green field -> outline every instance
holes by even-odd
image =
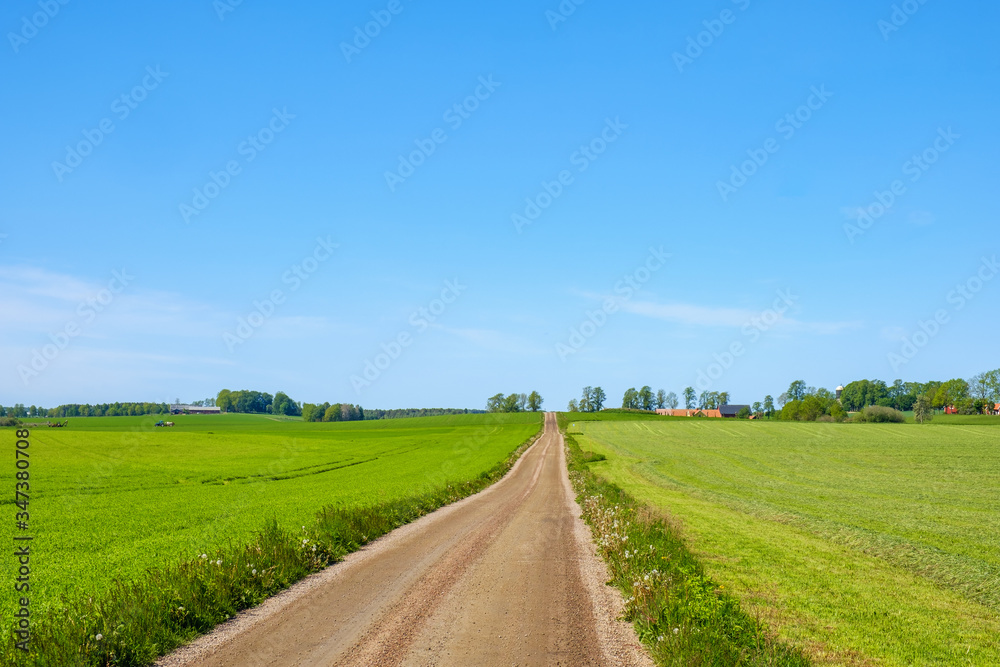
[[[471,479],[498,464],[541,427],[541,414],[462,415],[362,422],[316,423],[243,415],[164,417],[177,423],[173,428],[152,428],[161,417],[70,418],[69,428],[32,428],[30,442],[32,566],[32,605],[38,618],[64,594],[71,599],[103,593],[114,580],[131,581],[150,567],[190,560],[218,546],[250,540],[271,517],[290,530],[315,523],[316,511],[327,505],[359,506],[405,498],[449,483]],[[9,491],[5,489],[0,539],[9,546],[14,529],[13,460],[10,456]],[[0,613],[9,619],[15,595],[11,586],[4,585],[0,594]],[[14,558],[0,560],[0,577],[13,582]],[[0,437],[12,455],[15,440],[14,429],[0,429]]]
[[[945,419],[926,425],[818,424],[680,419],[591,420],[591,416],[569,415],[569,429],[583,448],[608,457],[590,464],[593,471],[613,481],[638,498],[664,510],[680,524],[687,540],[715,580],[738,596],[749,611],[770,623],[784,639],[804,648],[818,664],[883,665],[1000,665],[1000,430],[994,426],[948,424]]]

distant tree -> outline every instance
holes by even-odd
[[[801,411],[802,401],[792,400],[785,403],[780,412],[780,419],[784,421],[797,421],[801,419]]]
[[[543,402],[543,399],[540,394],[536,391],[532,391],[528,397],[527,404],[527,409],[533,412],[536,412],[540,410]]]
[[[576,399],[570,399],[568,406],[568,412],[578,412],[579,408]]]
[[[585,386],[582,391],[582,395],[579,404],[579,410],[582,412],[589,412],[593,411],[591,402],[591,398],[593,391],[593,387],[589,386]]]
[[[730,398],[730,394],[727,392],[720,392],[718,395],[718,403],[720,406],[729,404]]]
[[[760,418],[762,415],[763,410],[762,409],[762,405],[760,401],[752,403],[752,411],[755,417]]]
[[[665,408],[666,404],[667,396],[665,390],[661,388],[657,391],[656,396],[656,408],[661,409]]]
[[[805,382],[801,380],[796,380],[791,383],[787,392],[788,400],[796,400],[800,401],[804,399],[807,394]]]
[[[784,392],[778,396],[777,402],[778,406],[782,408],[788,403],[790,399],[787,393],[788,392]]]
[[[738,411],[737,416],[738,419],[749,419],[751,415],[750,408],[744,406]]]
[[[969,381],[970,390],[973,398],[978,399],[985,400],[990,397],[991,392],[990,379],[987,373],[983,372],[973,376]]]
[[[920,395],[915,402],[913,406],[914,418],[916,422],[922,424],[926,421],[930,421],[932,417],[932,406],[931,402],[926,395]]]
[[[667,394],[665,403],[667,407],[671,409],[676,409],[678,405],[678,397],[673,391]]]
[[[491,397],[487,401],[486,408],[487,412],[494,413],[502,412],[503,410],[506,398],[503,393],[498,393]]]
[[[652,411],[655,407],[655,397],[650,386],[646,385],[641,388],[638,393],[638,400],[640,408],[647,411]]]
[[[598,411],[602,410],[607,397],[603,389],[599,386],[593,388],[591,395],[590,402],[592,411]]]
[[[1000,402],[1000,369],[996,369],[984,373],[987,391],[986,400],[995,403],[993,404]]]
[[[710,404],[711,400],[710,392],[706,391],[702,391],[698,398],[698,409],[708,409]]]
[[[231,392],[227,389],[223,389],[218,394],[216,398],[216,407],[220,408],[221,412],[230,412],[232,407]]]
[[[626,390],[623,397],[622,406],[623,409],[636,409],[639,405],[639,395],[636,389],[634,387]]]
[[[296,416],[300,414],[300,410],[296,402],[292,400],[283,391],[277,391],[272,402],[271,413],[277,415]]]
[[[504,398],[501,411],[508,413],[521,412],[521,394],[513,393]]]
[[[695,407],[696,395],[694,388],[689,386],[685,388],[683,393],[685,404],[686,409],[692,409]]]

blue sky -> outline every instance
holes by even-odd
[[[859,378],[948,379],[994,368],[1000,280],[994,280],[1000,64],[994,32],[1000,8],[980,3],[773,3],[720,0],[684,4],[527,1],[483,5],[449,2],[285,3],[186,1],[161,5],[16,0],[0,8],[0,65],[5,91],[0,209],[0,404],[199,399],[225,389],[283,390],[299,401],[359,403],[366,407],[480,407],[495,392],[539,390],[548,409],[561,409],[586,385],[602,385],[615,405],[627,387],[724,389],[739,403],[779,394],[795,379],[830,388]]]

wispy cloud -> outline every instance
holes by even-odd
[[[746,325],[762,317],[762,312],[743,308],[714,307],[680,303],[660,303],[648,301],[627,301],[620,304],[621,311],[640,316],[667,321],[689,326],[721,327],[736,328]],[[833,335],[846,331],[863,328],[863,323],[858,321],[823,322],[807,322],[787,316],[782,316],[773,327],[777,330],[825,335]]]

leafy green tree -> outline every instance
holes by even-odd
[[[686,409],[693,409],[695,406],[696,397],[696,393],[693,387],[689,386],[684,389],[683,395],[685,402]]]
[[[639,406],[642,410],[651,411],[655,408],[655,398],[651,387],[647,385],[641,388],[638,393],[638,400]]]
[[[579,412],[579,407],[576,399],[570,399],[568,406],[568,412]]]
[[[581,412],[592,412],[593,410],[591,401],[591,397],[593,392],[593,387],[589,386],[585,386],[582,391],[582,395],[579,404],[579,408]]]
[[[516,393],[512,393],[503,399],[502,408],[502,412],[510,413],[519,412],[521,411],[521,400],[520,395]]]
[[[656,396],[656,408],[661,409],[665,408],[667,397],[665,390],[661,388],[657,391]]]
[[[231,412],[232,404],[231,392],[227,389],[223,389],[218,394],[216,398],[216,406],[220,408],[221,412]]]
[[[801,406],[801,401],[795,400],[790,400],[782,408],[780,415],[780,419],[784,421],[796,421],[800,420]]]
[[[498,393],[488,399],[486,407],[487,412],[494,413],[503,412],[506,398],[503,393]]]
[[[729,404],[730,398],[730,394],[727,392],[720,392],[718,395],[718,406]]]
[[[738,411],[737,416],[738,419],[749,419],[751,415],[750,408],[744,406]]]
[[[290,399],[288,395],[281,391],[277,391],[274,397],[272,404],[271,413],[277,415],[296,416],[300,414],[300,410],[297,403]]]
[[[698,409],[708,409],[712,399],[709,391],[702,391],[698,398]]]
[[[775,410],[774,400],[771,395],[766,395],[764,401],[763,409],[767,417],[770,418],[773,414]]]
[[[676,409],[678,405],[678,396],[673,392],[668,393],[665,401],[666,405],[669,409]]]
[[[634,387],[626,390],[623,397],[622,408],[625,409],[636,409],[639,404],[639,395],[636,389]]]
[[[595,412],[602,410],[607,397],[603,389],[599,386],[593,388],[590,398],[590,403],[591,411]]]
[[[752,403],[752,411],[755,417],[760,418],[762,415],[762,405],[760,401]]]
[[[994,403],[995,404],[1000,402],[1000,369],[996,369],[984,373],[987,390],[986,400]]]
[[[536,391],[532,391],[528,396],[527,405],[527,409],[533,412],[536,412],[540,410],[543,402],[543,399],[540,394]]]
[[[791,383],[786,393],[789,401],[800,401],[804,399],[807,394],[805,381],[797,380]]]

